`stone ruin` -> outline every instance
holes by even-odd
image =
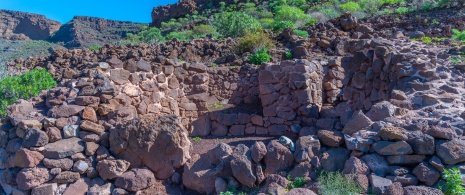
[[[296,59],[264,64],[260,66],[224,67],[209,67],[202,63],[179,62],[157,56],[139,55],[144,48],[134,48],[140,51],[118,52],[119,48],[103,48],[111,55],[107,56],[85,50],[57,51],[48,59],[35,63],[33,67],[46,68],[60,81],[58,86],[27,101],[21,100],[10,107],[0,132],[0,183],[6,194],[120,194],[149,192],[158,188],[157,182],[164,180],[204,194],[219,193],[229,185],[251,187],[260,186],[263,193],[284,194],[290,178],[303,177],[307,180],[306,189],[292,189],[288,194],[317,194],[317,170],[336,171],[356,175],[355,179],[366,191],[370,188],[374,194],[393,194],[428,191],[441,194],[437,188],[443,168],[462,167],[465,160],[465,143],[462,139],[465,127],[463,66],[448,67],[448,56],[438,48],[429,48],[423,45],[399,41],[393,42],[382,39],[361,39],[347,42],[342,48],[348,55],[325,59]],[[257,142],[250,147],[243,144],[233,147],[223,143],[203,154],[192,153],[192,145],[187,136],[245,136],[288,136],[296,143],[294,152],[274,139],[268,143]]]

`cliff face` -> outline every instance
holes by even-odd
[[[15,40],[45,40],[49,38],[49,36],[59,29],[61,27],[61,23],[51,20],[47,19],[45,16],[41,15],[22,12],[13,11],[5,10],[0,10],[0,39]]]
[[[232,0],[180,0],[179,2],[165,6],[160,6],[153,8],[152,13],[152,21],[151,25],[158,27],[162,24],[160,23],[168,21],[172,18],[177,18],[182,17],[188,14],[192,14],[195,11],[201,12],[210,6],[214,7],[219,6],[219,2],[225,2],[227,5],[232,4],[236,4],[242,2],[247,2],[247,0]],[[254,0],[250,2],[256,2]]]
[[[58,43],[63,43],[65,47],[70,48],[84,47],[88,47],[94,45],[98,45],[113,44],[118,41],[125,37],[127,33],[135,33],[140,32],[141,27],[145,24],[122,21],[107,20],[102,18],[90,17],[76,16],[69,22],[63,25],[50,39],[50,41]]]

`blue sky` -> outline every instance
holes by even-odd
[[[65,23],[72,19],[75,16],[91,16],[104,18],[108,19],[138,22],[148,23],[151,22],[151,12],[153,7],[175,3],[178,0],[100,0],[0,0],[0,9],[20,11],[41,14],[50,19]]]

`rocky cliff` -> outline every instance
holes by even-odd
[[[30,40],[28,39],[37,40],[44,40],[49,38],[49,36],[59,29],[61,25],[61,23],[48,19],[45,16],[41,15],[22,12],[13,11],[5,10],[0,10],[0,38],[10,40]]]
[[[127,33],[137,33],[144,24],[140,23],[136,23],[124,21],[107,20],[107,19],[92,17],[76,16],[69,22],[63,25],[58,32],[56,32],[50,40],[53,42],[62,42],[65,47],[69,48],[88,47],[94,45],[113,44],[118,41],[125,37]]]

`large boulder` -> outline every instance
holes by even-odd
[[[289,168],[293,165],[294,161],[294,157],[290,150],[286,147],[281,144],[278,141],[274,140],[267,145],[267,152],[264,158],[266,166],[265,172],[269,174],[273,174],[279,171],[281,171],[285,170]]]
[[[231,160],[230,165],[234,176],[239,182],[248,187],[253,187],[256,180],[256,178],[253,173],[252,166],[252,162],[244,155],[237,155],[239,156],[235,156],[233,160]]]
[[[188,132],[181,124],[180,120],[175,115],[165,115],[161,116],[144,116],[138,119],[132,120],[126,123],[118,124],[116,128],[111,131],[110,136],[110,150],[124,159],[128,161],[133,165],[142,164],[146,166],[154,172],[156,178],[161,179],[166,179],[173,175],[175,169],[182,167],[190,157],[190,153],[192,146],[187,136]]]
[[[255,163],[257,163],[261,161],[265,155],[266,155],[267,151],[266,147],[264,143],[260,141],[258,141],[253,144],[250,149],[251,153],[251,157]]]
[[[190,189],[191,189],[203,194],[209,194],[215,191],[215,182],[218,177],[225,178],[232,175],[230,164],[232,151],[231,147],[227,144],[221,143],[213,149],[201,155],[197,154],[193,155],[192,158],[188,161],[184,167],[184,172],[182,176],[183,185]]]

